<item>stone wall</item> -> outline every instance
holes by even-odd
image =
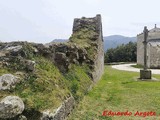
[[[142,33],[141,35],[137,36],[137,64],[144,65],[144,45],[143,44],[144,38]]]
[[[90,45],[89,47],[90,47],[95,49],[94,53],[90,53],[93,54],[94,54],[94,56],[90,58],[88,56],[88,60],[93,61],[92,66],[91,72],[91,76],[93,80],[94,81],[95,81],[99,80],[103,73],[104,69],[104,55],[103,38],[102,29],[101,16],[99,15],[95,16],[97,17],[92,18],[88,18],[82,17],[84,18],[78,19],[76,18],[74,21],[73,30],[73,34],[76,34],[78,30],[79,31],[82,31],[84,29],[88,29],[89,31],[93,31],[94,34],[94,32],[97,33],[89,36],[90,40],[88,40]],[[86,39],[85,37],[81,39],[77,39],[80,41],[82,40],[83,41],[82,39]],[[87,49],[87,47],[83,47],[86,49]]]
[[[103,41],[102,28],[101,17],[102,16],[98,15],[95,17],[91,18],[87,18],[83,17],[80,19],[78,18],[74,19],[73,27],[73,31],[72,35],[67,43],[59,43],[55,44],[55,43],[47,45],[50,47],[53,54],[51,55],[54,62],[57,65],[61,72],[65,73],[66,72],[69,70],[71,64],[77,64],[81,65],[86,64],[89,66],[90,70],[88,74],[92,79],[92,80],[96,82],[98,80],[99,80],[103,73],[104,69],[104,54]]]
[[[149,68],[160,68],[160,42],[159,41],[155,42],[157,41],[152,42],[154,41],[148,43],[148,62],[147,63]]]

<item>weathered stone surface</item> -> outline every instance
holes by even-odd
[[[27,70],[30,71],[34,71],[35,69],[35,61],[29,60],[25,60],[25,65]]]
[[[42,44],[35,44],[33,45],[34,47],[34,52],[40,54],[44,56],[47,56],[48,57],[51,53],[52,52],[49,47],[50,46],[46,46]]]
[[[25,116],[21,115],[18,117],[18,120],[27,120],[27,118]]]
[[[96,26],[96,22],[95,19],[97,18],[87,18],[83,17],[80,19],[76,18],[75,20],[74,18],[74,23],[73,32],[79,31],[80,29],[85,28],[92,30],[96,31],[96,29],[95,28],[97,27],[90,27],[88,28],[88,26],[92,26],[90,25]]]
[[[8,118],[12,118],[22,113],[24,109],[24,104],[22,100],[17,96],[8,96],[6,97],[0,101],[0,118],[4,119]]]
[[[55,53],[55,59],[54,59],[56,63],[56,64],[62,73],[63,72],[67,72],[69,70],[69,66],[70,64],[68,58],[67,58],[65,53],[60,52],[56,52],[58,53]]]
[[[23,47],[22,48],[21,42],[12,42],[10,43],[1,43],[0,50],[0,55],[1,57],[8,56],[16,56],[21,52]]]
[[[0,90],[10,90],[10,89],[15,87],[15,85],[19,82],[19,78],[11,74],[5,74],[1,76],[0,77]]]
[[[52,53],[51,57],[52,55],[52,59],[56,64],[60,70],[61,72],[65,72],[68,71],[69,67],[70,69],[70,64],[72,63],[77,64],[81,64],[85,62],[87,54],[87,51],[83,48],[79,48],[78,45],[71,43],[56,43],[58,44],[54,44],[50,45],[50,47],[52,50],[54,54],[54,56]]]
[[[5,49],[5,50],[10,51],[11,54],[15,56],[18,55],[18,54],[22,48],[22,46],[20,45],[16,45],[18,46],[12,46]]]
[[[140,79],[144,80],[147,79],[151,79],[152,77],[151,70],[140,70]]]
[[[87,29],[88,32],[91,31],[93,32],[89,34],[86,37],[91,46],[88,49],[86,46],[86,50],[91,51],[89,50],[94,49],[92,53],[87,53],[87,57],[89,58],[82,57],[80,58],[86,59],[85,62],[90,66],[91,64],[91,68],[92,72],[90,75],[93,80],[95,82],[99,80],[103,73],[104,69],[104,56],[103,39],[102,29],[101,16],[99,15],[95,16],[97,17],[92,18],[88,18],[82,17],[84,18],[78,19],[77,18],[74,20],[73,31],[73,35],[77,33],[82,30]],[[89,56],[94,56],[92,57],[88,57]],[[79,57],[81,55],[80,53]],[[79,37],[78,35],[77,37]]]
[[[66,100],[64,102],[57,110],[55,110],[52,112],[48,110],[48,111],[43,112],[43,116],[42,116],[41,120],[63,120],[69,115],[72,110],[74,106],[75,102],[74,98],[72,96],[70,97]]]

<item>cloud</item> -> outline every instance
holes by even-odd
[[[102,2],[102,0],[84,0],[82,1],[88,4],[96,5]]]

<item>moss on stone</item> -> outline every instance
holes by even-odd
[[[88,66],[86,65],[82,66],[72,65],[72,66],[68,73],[66,75],[65,73],[65,78],[67,81],[67,86],[69,86],[69,90],[70,90],[74,97],[77,101],[81,100],[81,99],[84,95],[85,94],[88,92],[89,87],[92,83],[91,79],[88,75],[87,73],[89,70]]]
[[[70,42],[73,43],[77,44],[77,46],[81,47],[86,49],[88,53],[88,58],[90,59],[94,59],[96,52],[97,54],[96,43],[97,45],[96,41],[98,38],[98,33],[94,30],[96,29],[95,26],[91,25],[87,25],[87,26],[80,29],[78,31],[74,32],[70,38]]]
[[[91,80],[88,76],[87,74],[88,68],[85,66],[72,65],[72,67],[69,71],[69,72],[64,75],[60,72],[58,68],[49,60],[41,56],[37,56],[33,58],[32,59],[37,62],[36,63],[36,68],[34,72],[32,72],[20,71],[24,74],[24,78],[21,82],[16,85],[16,88],[9,91],[0,91],[0,98],[2,98],[8,95],[16,95],[22,98],[25,104],[25,109],[28,110],[34,109],[35,110],[42,111],[48,109],[54,109],[60,106],[60,105],[66,98],[72,94],[76,100],[78,100],[86,93],[87,93],[88,88],[91,84]],[[3,67],[0,71],[0,75],[10,73],[11,70],[12,72],[12,68],[7,68]],[[13,73],[15,76],[15,71]]]

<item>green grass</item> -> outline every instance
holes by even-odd
[[[88,69],[87,65],[82,66],[72,65],[72,67],[70,71],[66,74],[64,76],[66,80],[66,83],[69,88],[69,89],[77,102],[81,100],[82,99],[84,95],[88,93],[89,86],[92,84],[91,78],[86,74],[88,72],[89,68]]]
[[[20,68],[18,72],[22,73],[21,74],[21,82],[17,84],[15,88],[8,91],[0,91],[0,99],[4,98],[5,96],[12,95],[16,95],[22,98],[25,104],[25,110],[28,111],[34,110],[37,111],[41,111],[49,109],[57,109],[61,104],[64,100],[72,94],[73,96],[77,101],[77,102],[81,100],[83,96],[87,93],[88,89],[88,88],[92,83],[91,79],[87,74],[88,70],[89,70],[87,66],[85,66],[71,65],[71,68],[68,73],[64,74],[62,74],[56,66],[49,60],[41,56],[37,56],[31,59],[35,61],[36,61],[36,68],[34,72],[28,72],[21,69]],[[0,75],[11,73],[17,76],[16,73],[17,71],[11,67],[12,68],[3,67],[3,69],[0,69]]]
[[[8,95],[16,95],[22,98],[25,104],[25,109],[31,110],[29,109],[40,110],[51,109],[59,107],[61,104],[70,93],[70,92],[67,85],[66,84],[65,85],[66,81],[64,77],[59,71],[58,69],[51,61],[39,56],[39,57],[32,58],[36,61],[36,68],[34,72],[31,72],[21,71],[21,68],[20,70],[21,74],[22,72],[24,76],[18,76],[22,78],[20,83],[18,83],[14,89],[7,91],[0,91],[0,98],[2,98]],[[1,75],[5,73],[10,73],[11,70],[14,73],[11,73],[17,76],[15,72],[18,72],[14,70],[13,71],[11,66],[11,68],[6,68],[4,67],[0,72]]]
[[[122,112],[129,111],[133,114],[137,111],[147,112],[148,111],[152,111],[156,112],[156,114],[160,115],[160,82],[142,81],[137,81],[138,76],[139,78],[139,73],[133,72],[120,71],[120,70],[113,69],[109,66],[105,66],[105,72],[102,78],[94,87],[84,98],[80,103],[75,109],[74,112],[70,115],[69,120],[122,120],[142,120],[146,119],[151,120],[154,118],[159,118],[157,117],[137,117],[133,115],[132,115],[128,117],[124,116],[118,117],[102,116],[102,112],[105,110],[111,110],[115,112],[119,112],[118,111]],[[160,79],[160,75],[153,75],[154,78]]]
[[[135,64],[137,65],[131,65],[132,67],[137,68],[143,68],[143,65]]]

